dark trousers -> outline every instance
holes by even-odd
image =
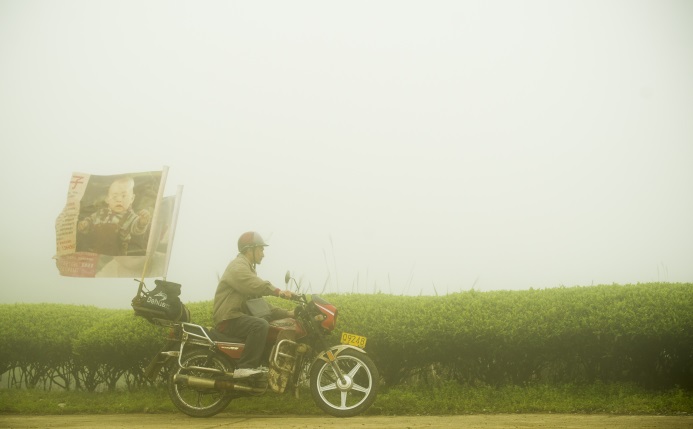
[[[234,337],[245,338],[245,346],[236,368],[259,368],[269,329],[269,323],[264,319],[247,315],[243,315],[239,317],[225,321],[220,324],[224,328],[220,331],[229,336]]]

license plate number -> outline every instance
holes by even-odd
[[[344,344],[355,346],[360,348],[364,348],[366,344],[367,339],[366,337],[353,334],[346,333],[342,333],[341,339],[341,343]]]

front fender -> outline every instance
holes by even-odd
[[[319,360],[322,360],[329,363],[331,361],[327,355],[328,352],[332,352],[332,353],[335,358],[345,350],[349,349],[357,351],[361,353],[366,354],[366,353],[363,349],[350,345],[345,345],[344,344],[340,345],[334,346],[329,349],[318,354],[314,360],[313,364]]]

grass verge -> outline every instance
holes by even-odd
[[[693,392],[678,389],[663,391],[649,391],[632,385],[610,384],[549,386],[541,385],[523,387],[509,386],[499,388],[485,387],[470,388],[451,383],[436,387],[391,388],[381,392],[373,406],[365,413],[372,415],[441,415],[499,413],[580,413],[662,415],[693,414]],[[151,388],[132,392],[124,391],[94,393],[4,389],[0,390],[0,414],[103,414],[126,413],[169,413],[178,412],[169,400],[165,388]],[[298,400],[291,394],[279,395],[269,393],[260,397],[243,398],[232,401],[226,411],[231,413],[272,415],[283,414],[315,415],[323,413],[313,404],[309,391],[304,391]]]

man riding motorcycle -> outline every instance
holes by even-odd
[[[261,263],[264,256],[264,247],[268,246],[257,232],[250,231],[240,235],[238,242],[238,248],[239,254],[228,265],[220,280],[215,294],[213,308],[213,319],[217,331],[232,337],[240,337],[245,338],[245,348],[234,372],[234,378],[241,378],[267,372],[267,368],[260,366],[260,362],[262,357],[269,328],[268,320],[248,314],[246,305],[246,301],[252,298],[271,295],[291,299],[294,295],[291,291],[278,289],[268,281],[263,280],[256,275],[256,265]],[[294,317],[293,312],[272,306],[270,320],[289,317]]]

